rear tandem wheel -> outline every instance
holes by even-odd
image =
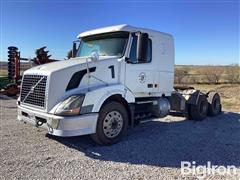
[[[208,109],[208,115],[211,116],[215,116],[219,114],[221,112],[222,108],[219,94],[217,92],[211,91],[207,93]]]
[[[207,96],[203,94],[199,96],[198,101],[196,105],[192,104],[190,105],[189,110],[190,117],[194,120],[198,121],[202,120],[207,117],[208,107],[208,102],[206,97]]]

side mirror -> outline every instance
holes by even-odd
[[[138,34],[137,35],[137,50],[136,54],[138,62],[146,62],[147,60],[147,55],[148,39],[148,34],[146,33],[140,33]]]
[[[71,50],[69,51],[68,51],[67,55],[67,59],[70,59],[72,56],[72,50]]]
[[[72,57],[76,57],[77,49],[77,43],[75,42],[73,42],[72,55]]]

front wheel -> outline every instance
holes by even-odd
[[[99,116],[96,129],[96,133],[91,135],[92,138],[96,143],[104,145],[110,145],[119,142],[122,138],[122,137],[126,135],[128,123],[128,116],[127,112],[125,108],[121,103],[115,102],[109,102],[101,108],[100,113],[99,111]]]

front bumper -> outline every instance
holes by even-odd
[[[48,130],[48,133],[57,136],[67,137],[68,136],[77,136],[81,135],[92,134],[96,132],[96,128],[98,116],[98,113],[94,113],[76,116],[59,116],[42,112],[37,112],[39,111],[29,109],[24,107],[18,106],[18,120],[24,122],[36,125],[36,124],[38,120],[46,122],[39,127],[41,127]]]

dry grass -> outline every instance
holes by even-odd
[[[236,83],[240,83],[240,66],[238,65],[224,66],[189,66],[191,65],[185,66],[177,66],[179,65],[175,66],[175,82],[178,83],[183,84],[181,83],[190,84],[199,84],[199,83],[203,84],[207,84]]]
[[[0,69],[0,76],[7,76],[7,70],[3,69]]]
[[[240,85],[238,84],[227,84],[213,85],[193,84],[195,85],[190,85],[192,86],[196,89],[198,89],[204,92],[209,92],[207,91],[213,90],[217,91],[220,95],[223,108],[223,110],[227,111],[236,112],[240,112]]]

